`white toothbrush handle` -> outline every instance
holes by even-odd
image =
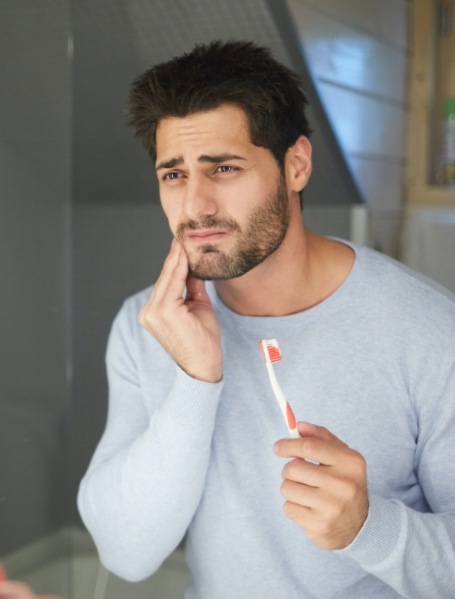
[[[286,407],[287,401],[277,379],[271,362],[267,361],[266,364],[269,377],[272,388],[280,408],[282,412],[284,417],[286,418]]]
[[[271,385],[277,401],[282,413],[287,426],[291,437],[295,438],[299,438],[300,436],[296,426],[292,428],[289,424],[289,410],[292,414],[292,411],[288,402],[279,384],[274,371],[272,363],[268,360],[266,360],[266,365]]]

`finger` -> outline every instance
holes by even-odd
[[[332,466],[336,464],[345,450],[346,446],[316,438],[308,437],[296,439],[287,438],[279,440],[274,447],[275,452],[279,457],[288,458],[299,458],[311,461],[328,466]]]
[[[285,480],[289,480],[294,482],[311,486],[318,487],[324,479],[321,475],[321,470],[325,467],[322,467],[318,464],[297,458],[286,463],[282,471],[282,478]]]
[[[327,428],[303,421],[299,421],[297,424],[299,432],[302,437],[309,437],[316,438],[327,441],[339,444],[345,446],[346,444],[342,441]]]
[[[284,483],[291,485],[296,485],[296,489],[300,487],[304,490],[308,488],[319,489],[322,494],[328,493],[331,497],[336,498],[351,497],[359,487],[359,480],[357,467],[354,463],[351,473],[351,468],[342,468],[340,469],[329,466],[311,463],[300,459],[296,459],[287,463],[282,470],[283,488],[285,488]],[[287,500],[295,501],[295,498],[291,496],[286,496]],[[354,474],[353,478],[347,475]]]
[[[281,493],[286,501],[300,506],[312,509],[316,508],[321,509],[321,493],[318,487],[314,487],[297,483],[286,479],[282,484],[281,489]]]
[[[180,247],[174,243],[166,260],[159,278],[154,285],[151,293],[146,303],[139,312],[138,319],[141,325],[147,328],[150,320],[156,312],[159,306],[165,306],[170,307],[175,306],[175,302],[179,303],[183,301],[183,294],[185,289],[186,279],[188,272],[188,265],[185,253]]]
[[[159,301],[170,292],[181,296],[184,290],[188,273],[188,264],[186,255],[181,246],[173,239],[170,251],[164,263],[163,268],[158,279],[155,283],[151,297],[155,300]]]
[[[186,301],[190,302],[194,300],[199,301],[210,301],[208,295],[206,291],[205,284],[203,280],[197,279],[193,276],[189,275],[186,281]]]
[[[299,504],[287,501],[283,505],[283,510],[285,514],[288,518],[296,523],[300,526],[304,528],[307,534],[311,539],[311,534],[309,534],[308,528],[308,523],[312,523],[314,519],[314,513],[313,509]]]

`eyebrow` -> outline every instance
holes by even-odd
[[[221,154],[213,155],[202,155],[198,157],[198,163],[220,164],[220,163],[232,160],[246,160],[245,158],[234,154],[226,153]],[[171,169],[183,164],[184,162],[183,156],[180,156],[167,160],[161,162],[156,165],[156,170],[165,169]]]

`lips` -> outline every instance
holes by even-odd
[[[187,239],[198,242],[214,242],[219,241],[227,235],[226,231],[220,230],[209,229],[207,230],[195,230],[187,232]]]

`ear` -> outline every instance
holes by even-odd
[[[299,192],[306,186],[310,177],[312,170],[312,147],[308,138],[302,135],[297,140],[287,151],[285,164],[287,181],[288,185],[292,191]]]

